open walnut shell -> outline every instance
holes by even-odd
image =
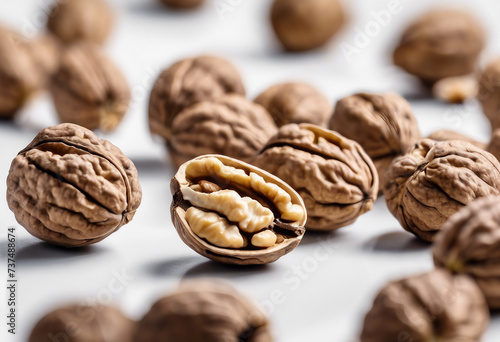
[[[293,250],[300,242],[305,231],[304,227],[307,217],[305,206],[300,196],[288,185],[276,177],[256,167],[231,158],[219,155],[204,155],[196,158],[182,165],[171,182],[171,191],[173,198],[171,214],[174,225],[181,239],[196,252],[210,259],[224,263],[242,265],[271,263]]]

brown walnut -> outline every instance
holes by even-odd
[[[447,9],[448,10],[435,10],[427,13],[417,19],[406,28],[400,42],[393,55],[394,63],[408,72],[418,77],[426,84],[432,84],[437,81],[444,78],[469,74],[475,71],[479,56],[485,45],[486,40],[484,31],[480,23],[467,12]]]
[[[186,109],[177,115],[171,126],[171,136],[167,145],[173,162],[178,166],[195,157],[205,154],[221,154],[244,161],[248,161],[255,156],[272,135],[276,134],[277,128],[270,115],[263,107],[250,101],[239,95],[231,94],[223,96],[216,100],[200,102]]]
[[[149,102],[149,126],[152,134],[158,135],[168,141],[171,135],[171,125],[173,120],[181,111],[198,102],[214,100],[226,94],[233,93],[245,95],[245,90],[238,70],[226,60],[215,56],[199,56],[197,57],[184,59],[172,65],[159,76],[152,90]]]
[[[484,113],[490,122],[493,130],[500,128],[500,58],[487,66],[482,72],[479,79],[479,89],[477,97],[481,104]]]
[[[18,34],[5,28],[0,27],[0,119],[9,119],[13,118],[17,111],[22,107],[35,91],[39,89],[40,85],[40,79],[38,70],[36,64],[25,40]]]
[[[486,147],[486,150],[492,154],[500,161],[500,129],[495,129],[491,137],[490,141]]]
[[[28,342],[51,342],[55,341],[76,342],[109,342],[113,341],[132,342],[135,331],[135,323],[127,317],[119,310],[112,307],[101,305],[94,306],[79,304],[61,307],[47,314],[36,324],[31,333]]]
[[[128,109],[131,95],[130,89],[124,76],[114,63],[95,45],[87,43],[78,43],[66,49],[62,54],[59,68],[52,79],[51,92],[57,112],[61,121],[80,125],[90,129],[99,129],[104,132],[108,132],[114,130],[122,120]]]
[[[379,178],[379,191],[382,192],[385,185],[385,175],[390,164],[394,158],[405,153],[421,136],[417,121],[408,102],[400,96],[395,94],[374,94],[360,93],[340,99],[337,104],[329,123],[329,128],[341,134],[347,138],[357,141],[363,148],[373,161],[377,170]]]
[[[466,274],[474,278],[484,295],[491,309],[500,309],[500,201],[500,197],[496,196],[479,199],[467,205],[455,214],[443,225],[441,233],[437,236],[433,249],[434,264],[438,267],[444,267],[455,273]]]
[[[405,155],[394,160],[387,173],[387,182],[384,191],[388,208],[398,220],[404,229],[414,234],[425,241],[433,241],[437,233],[448,218],[464,206],[478,198],[487,196],[500,194],[500,164],[493,155],[465,141],[453,140],[440,142],[428,139],[423,139],[416,143],[413,149]]]
[[[307,229],[318,230],[333,230],[353,223],[362,214],[370,210],[377,197],[378,187],[378,178],[376,169],[372,161],[359,144],[352,140],[346,138],[336,132],[327,130],[311,124],[290,124],[280,128],[279,132],[268,142],[252,163],[257,166],[270,172],[284,181],[297,191],[304,201],[308,214]]]
[[[182,165],[173,179],[170,186],[173,197],[171,208],[171,216],[176,230],[184,243],[201,255],[222,263],[243,265],[271,263],[293,250],[300,242],[305,231],[304,227],[307,215],[302,199],[291,187],[276,177],[256,167],[234,159],[218,155],[206,155],[194,159]]]
[[[254,101],[263,106],[269,111],[278,127],[291,123],[310,123],[325,127],[332,111],[332,106],[326,97],[319,92],[313,87],[305,83],[283,83],[272,86],[260,94]]]
[[[141,201],[141,191],[135,166],[120,150],[108,141],[99,138],[92,132],[75,124],[61,124],[56,126],[43,129],[26,148],[19,152],[12,163],[7,180],[7,201],[17,220],[23,226],[34,236],[51,243],[62,246],[73,247],[89,245],[102,240],[117,230],[132,219]]]
[[[344,10],[339,0],[275,0],[271,10],[271,22],[277,37],[285,48],[290,51],[304,51],[314,49],[324,45],[338,32],[345,22],[345,17]]]
[[[40,83],[44,86],[48,86],[53,75],[57,70],[59,66],[60,52],[60,46],[56,38],[53,35],[45,34],[33,39],[32,41],[28,42],[28,47],[37,68],[40,74],[41,79]]]
[[[185,9],[197,7],[203,4],[205,0],[159,0],[163,3],[168,6],[175,8]]]
[[[98,44],[102,44],[108,37],[113,24],[113,14],[111,9],[107,4],[105,0],[58,0],[49,13],[47,25],[49,31],[59,38],[62,43],[67,44],[83,41]]]
[[[360,339],[360,342],[377,342],[400,341],[425,342],[431,341],[450,342],[466,342],[479,341],[487,328],[490,318],[489,312],[482,293],[473,280],[464,275],[454,276],[445,270],[439,269],[428,273],[414,276],[388,283],[378,294],[374,301],[373,306],[366,316]]]
[[[470,143],[482,149],[486,149],[486,144],[485,144],[474,139],[466,135],[462,134],[461,133],[449,130],[438,130],[433,132],[426,138],[438,141],[458,140],[462,140]]]
[[[268,319],[261,309],[231,286],[221,281],[203,279],[194,281],[186,281],[182,283],[177,291],[158,300],[138,324],[135,342],[157,342],[172,341],[195,342],[203,341],[208,342],[272,342],[273,340]]]

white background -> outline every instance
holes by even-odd
[[[26,341],[32,326],[46,311],[69,301],[111,301],[133,318],[140,318],[154,300],[174,287],[181,279],[208,276],[228,279],[238,288],[262,303],[271,316],[277,342],[320,341],[356,341],[365,312],[370,308],[375,294],[388,280],[433,269],[429,247],[403,231],[388,211],[383,198],[377,201],[372,211],[364,215],[353,225],[330,234],[307,233],[301,245],[290,254],[270,266],[237,268],[217,264],[198,255],[183,244],[171,224],[169,212],[170,201],[169,182],[173,172],[162,145],[150,137],[147,125],[147,105],[149,92],[156,77],[163,68],[180,58],[201,53],[214,53],[228,58],[238,66],[244,78],[250,99],[273,83],[290,80],[308,81],[316,86],[334,102],[344,96],[360,91],[392,91],[402,94],[410,100],[424,135],[437,128],[448,128],[463,132],[483,141],[489,140],[490,129],[476,103],[456,107],[423,98],[414,79],[391,66],[390,53],[405,24],[413,17],[431,7],[461,4],[479,17],[488,31],[490,41],[483,63],[500,55],[500,1],[470,1],[398,0],[399,12],[377,23],[373,13],[388,9],[389,0],[345,0],[350,22],[330,45],[318,51],[300,54],[283,54],[274,38],[268,20],[271,0],[212,0],[199,10],[183,13],[167,10],[152,0],[114,0],[113,4],[117,13],[117,22],[113,34],[105,48],[125,73],[134,94],[131,110],[117,132],[104,136],[122,149],[137,165],[143,190],[143,202],[132,222],[104,241],[92,247],[75,250],[65,250],[52,247],[31,236],[18,224],[7,206],[4,195],[0,195],[0,286],[5,294],[7,227],[17,227],[18,328],[16,337],[7,336],[7,341]],[[19,150],[28,144],[40,129],[58,123],[48,96],[41,95],[22,112],[15,124],[0,123],[0,194],[5,194],[5,181],[11,161]],[[1,0],[0,5],[0,22],[18,29],[27,36],[43,27],[47,0]],[[495,315],[484,341],[497,342],[500,336],[500,318]],[[1,332],[6,334],[6,294],[0,296]],[[358,51],[349,57],[341,51],[347,44],[359,47]],[[124,284],[118,291],[110,291],[117,279]],[[360,33],[367,30],[371,34],[363,40]],[[116,276],[124,271],[127,277]]]

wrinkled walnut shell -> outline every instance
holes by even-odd
[[[454,76],[459,76],[474,73],[479,56],[485,45],[486,41],[484,30],[479,22],[467,12],[447,9],[449,10],[434,10],[420,17],[406,28],[400,42],[393,55],[394,63],[405,70],[421,79],[424,83],[431,84],[441,79]]]
[[[487,196],[500,194],[500,164],[493,155],[465,141],[453,140],[440,142],[428,139],[422,139],[407,154],[394,160],[387,173],[387,182],[384,192],[388,208],[398,220],[404,229],[414,234],[425,241],[433,241],[437,233],[448,218],[464,206],[478,198]]]
[[[285,83],[272,86],[260,94],[254,101],[266,108],[273,118],[278,127],[291,123],[310,123],[325,127],[332,111],[332,106],[326,97],[313,87],[305,83]]]
[[[135,329],[135,323],[124,315],[120,310],[112,307],[101,305],[92,306],[86,305],[68,305],[57,309],[49,313],[45,316],[36,324],[31,333],[28,342],[51,342],[55,341],[76,342],[109,342],[113,341],[132,342]]]
[[[271,21],[276,35],[286,50],[293,51],[304,51],[314,49],[324,45],[336,34],[343,25],[345,21],[344,10],[339,0],[275,0],[271,10]]]
[[[172,65],[159,76],[152,90],[149,102],[149,127],[152,134],[162,137],[168,141],[171,135],[171,125],[176,115],[193,104],[203,101],[208,101],[216,99],[226,94],[233,93],[245,95],[245,90],[238,70],[227,60],[213,56],[200,56],[184,59]]]
[[[490,122],[493,130],[500,128],[500,58],[487,66],[481,73],[479,81],[479,89],[477,97],[482,106],[484,113]]]
[[[372,309],[366,314],[360,342],[411,341],[416,342],[436,341],[445,342],[465,342],[480,341],[489,323],[489,312],[482,293],[473,280],[464,275],[453,276],[445,270],[440,269],[427,273],[391,282],[380,291],[374,301]]]
[[[362,214],[370,210],[377,197],[378,187],[378,178],[376,168],[371,160],[358,143],[342,136],[336,132],[327,130],[311,124],[290,124],[280,128],[279,132],[266,145],[252,163],[264,169],[283,180],[296,190],[303,199],[308,213],[307,229],[318,230],[333,230],[353,223]]]
[[[470,143],[482,149],[486,149],[486,144],[480,142],[475,140],[468,136],[455,131],[447,130],[438,130],[433,132],[426,138],[438,141],[459,140],[465,141]]]
[[[197,342],[201,341],[208,342],[273,342],[268,319],[261,309],[231,286],[221,281],[203,279],[182,282],[177,291],[158,300],[138,324],[135,342],[159,342],[170,341]]]
[[[373,161],[377,170],[379,178],[379,191],[382,192],[385,185],[385,175],[389,166],[394,158],[405,153],[421,136],[417,121],[408,102],[400,96],[395,94],[374,94],[360,93],[340,99],[337,104],[329,123],[329,128],[341,134],[347,138],[357,141],[363,148]]]
[[[108,141],[99,138],[89,130],[73,124],[62,124],[41,130],[31,143],[16,156],[12,163],[7,180],[7,201],[18,222],[34,236],[51,243],[62,246],[73,247],[89,245],[102,240],[131,220],[140,204],[142,195],[135,166],[120,150]]]
[[[160,0],[162,3],[168,6],[181,9],[185,9],[194,8],[199,6],[204,3],[204,0]]]
[[[500,309],[500,201],[500,197],[493,196],[476,200],[460,210],[449,219],[443,226],[441,232],[437,237],[433,249],[433,255],[435,266],[448,268],[451,272],[466,274],[474,278],[484,295],[491,309]]]
[[[51,10],[48,16],[47,29],[57,37],[65,44],[70,44],[83,41],[98,44],[102,44],[108,37],[113,25],[113,14],[111,9],[104,0],[58,0]]]
[[[171,126],[171,136],[167,146],[172,160],[177,167],[195,157],[206,154],[221,154],[244,161],[248,161],[255,156],[264,145],[276,132],[277,128],[268,112],[261,106],[250,101],[239,95],[231,94],[223,96],[216,100],[200,102],[186,109],[177,115]]]
[[[130,89],[124,76],[114,63],[96,46],[88,43],[79,43],[67,48],[62,54],[59,68],[52,80],[51,91],[55,106],[61,122],[74,123],[90,129],[99,129],[104,132],[108,132],[114,130],[122,120],[128,109],[131,96]]]
[[[293,250],[300,242],[305,231],[303,227],[307,219],[307,214],[301,197],[286,183],[274,176],[256,167],[228,157],[219,155],[206,155],[194,159],[182,165],[171,182],[170,188],[173,198],[171,209],[171,217],[177,231],[184,243],[201,255],[222,263],[243,265],[271,263]],[[215,192],[222,190],[232,190],[242,197],[255,200],[266,210],[271,210],[272,220],[262,231],[270,230],[277,238],[271,246],[264,248],[252,246],[252,234],[244,232],[241,223],[232,221],[229,223],[237,226],[246,244],[238,248],[231,248],[219,247],[198,235],[187,221],[186,213],[189,209],[193,208],[220,215],[221,219],[227,223],[226,217],[221,212],[214,209],[209,209],[207,204],[216,205],[215,201],[207,203],[202,206],[195,206],[189,200],[185,199],[186,188],[192,188],[202,183],[200,181],[208,182],[213,187]],[[264,181],[274,187],[273,196],[278,193],[277,188],[284,195],[289,197],[290,204],[301,213],[300,218],[295,221],[284,219],[280,210],[270,197],[262,192],[262,189],[253,188],[246,184],[242,184],[241,177],[244,177],[244,182],[248,182],[247,177],[252,174],[262,177]],[[223,174],[203,173],[201,177],[190,178],[186,170],[199,161],[208,162],[220,163],[225,167],[234,168],[236,171],[227,170]],[[239,215],[244,214],[250,223],[260,220],[261,216],[247,210],[239,210]],[[237,210],[239,203],[227,200],[219,204],[219,209]],[[200,193],[207,193],[212,192],[204,189]],[[254,215],[254,220],[250,219],[252,214]],[[240,174],[239,178],[235,175]]]

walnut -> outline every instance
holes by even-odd
[[[271,22],[277,37],[285,48],[290,51],[304,51],[314,49],[324,45],[338,32],[345,22],[345,17],[344,10],[339,0],[275,0],[271,10]]]
[[[353,223],[362,214],[370,210],[377,197],[378,187],[378,178],[376,168],[371,160],[358,143],[342,136],[339,133],[327,130],[311,124],[290,124],[280,128],[279,132],[266,145],[252,163],[270,172],[284,181],[297,191],[304,201],[308,214],[307,229],[318,230],[333,230]]]
[[[36,64],[28,48],[27,44],[20,35],[5,28],[0,27],[0,119],[12,119],[17,112],[40,86],[40,79]]]
[[[434,97],[449,103],[453,103],[457,104],[462,103],[469,99],[476,98],[478,91],[478,83],[474,75],[466,75],[464,76],[448,77],[440,80],[435,83],[432,88],[432,92]]]
[[[203,101],[213,100],[229,93],[234,93],[245,95],[245,90],[239,73],[235,67],[224,59],[213,56],[200,56],[184,59],[174,64],[163,72],[157,80],[152,90],[149,103],[149,126],[152,134],[158,135],[168,141],[171,135],[171,125],[176,115],[193,104]]]
[[[366,316],[359,342],[411,341],[415,342],[434,341],[446,342],[469,341],[479,341],[487,328],[490,318],[489,312],[483,296],[474,281],[467,276],[463,275],[453,276],[445,270],[439,269],[431,272],[390,282],[380,291],[374,301],[373,306]]]
[[[72,247],[89,245],[102,240],[132,219],[141,201],[141,190],[136,169],[132,162],[122,154],[120,150],[109,142],[98,138],[94,133],[82,127],[72,124],[61,124],[42,130],[27,147],[22,150],[13,160],[7,180],[7,201],[17,220],[23,226],[34,236],[57,245]]]
[[[41,80],[41,84],[45,86],[49,85],[51,77],[57,70],[59,66],[60,48],[58,41],[50,34],[44,34],[27,43],[28,47],[37,68],[40,74]]]
[[[122,120],[128,109],[131,95],[130,90],[122,73],[116,66],[97,46],[87,43],[77,43],[66,49],[62,54],[59,68],[53,78],[51,86],[51,93],[53,97],[55,106],[61,122],[75,123],[90,129],[99,129],[104,132],[108,132],[114,130]]]
[[[279,179],[255,167],[235,159],[217,155],[205,155],[192,160],[182,165],[171,182],[171,191],[174,198],[171,207],[171,217],[178,233],[183,241],[197,253],[213,260],[225,263],[242,265],[271,263],[293,250],[300,242],[305,231],[303,227],[306,221],[307,216],[302,199],[291,187]]]
[[[433,252],[435,267],[444,267],[455,273],[466,274],[474,278],[484,294],[491,309],[500,309],[500,275],[498,271],[500,264],[499,248],[500,244],[500,197],[496,196],[486,197],[470,203],[455,214],[444,224],[434,243]]]
[[[408,102],[397,94],[374,94],[360,93],[340,99],[337,104],[329,123],[329,128],[341,134],[347,138],[357,141],[363,148],[373,161],[377,170],[379,178],[379,192],[382,192],[385,185],[385,175],[390,164],[394,158],[405,153],[421,136],[417,121]]]
[[[277,128],[268,112],[261,106],[250,101],[239,95],[230,94],[213,101],[206,101],[198,103],[186,109],[177,115],[171,126],[171,136],[167,145],[173,162],[178,166],[195,157],[205,154],[221,154],[245,161],[249,161],[261,149],[271,136],[276,133]]]
[[[482,149],[486,149],[486,144],[485,144],[474,139],[468,136],[454,131],[448,130],[438,130],[433,132],[426,138],[438,141],[459,140],[467,141],[468,142]]]
[[[203,4],[205,0],[159,0],[163,3],[168,6],[175,8],[185,9],[197,7]]]
[[[394,63],[408,72],[418,77],[426,84],[432,84],[437,81],[444,78],[469,74],[475,71],[479,56],[485,45],[486,40],[484,31],[480,23],[473,17],[469,13],[457,10],[445,9],[447,10],[436,10],[429,12],[415,20],[404,32],[400,42],[393,55]]]
[[[492,154],[498,159],[496,160],[500,160],[500,128],[494,130],[492,135],[490,141],[486,147],[486,150]]]
[[[27,342],[47,342],[54,341],[77,342],[108,342],[113,341],[132,342],[135,331],[135,323],[127,317],[119,310],[112,307],[101,305],[97,305],[93,306],[80,304],[74,304],[61,307],[45,315],[34,327]]]
[[[312,123],[321,126],[325,126],[332,112],[332,106],[326,97],[320,93],[313,87],[305,83],[281,83],[273,86],[264,91],[254,101],[263,106],[269,111],[278,127],[291,123]]]
[[[387,174],[387,182],[384,191],[388,208],[399,221],[404,229],[427,241],[433,241],[436,234],[448,218],[464,206],[478,198],[487,196],[500,194],[500,164],[493,155],[465,141],[453,140],[440,142],[427,139],[423,139],[416,143],[413,149],[404,156],[398,157],[391,165]]]
[[[493,130],[500,128],[500,58],[487,66],[482,72],[479,79],[479,89],[477,97],[482,106],[484,113],[490,122]]]
[[[195,342],[203,341],[208,342],[236,342],[240,341],[253,342],[272,342],[273,340],[268,319],[261,309],[231,286],[221,281],[203,279],[182,282],[177,291],[158,300],[138,324],[135,342],[155,342],[172,341]]]
[[[111,9],[104,0],[57,0],[49,13],[47,25],[48,30],[56,36],[65,44],[71,44],[76,42],[85,41],[97,44],[102,44],[108,37],[113,24],[113,14]]]

